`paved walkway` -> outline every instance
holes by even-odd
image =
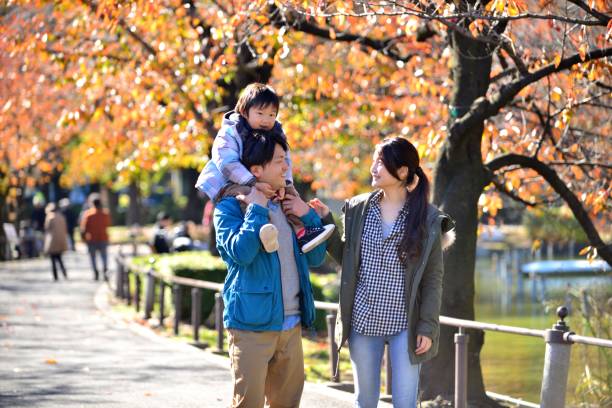
[[[204,352],[177,341],[156,336],[145,328],[135,329],[134,325],[119,321],[95,306],[95,294],[104,303],[105,284],[93,281],[85,253],[68,253],[65,257],[69,281],[52,282],[49,259],[41,259],[0,263],[0,407],[165,407],[228,407],[231,394],[230,385],[229,361],[223,357]],[[352,406],[352,395],[315,384],[307,384],[301,407],[322,407],[347,408]]]

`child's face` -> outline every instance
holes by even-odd
[[[269,130],[273,128],[276,118],[278,111],[276,107],[272,105],[268,105],[266,106],[254,106],[249,109],[246,116],[247,121],[251,128],[255,130]]]

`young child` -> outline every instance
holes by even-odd
[[[299,196],[293,185],[291,159],[288,151],[287,156],[288,169],[285,176],[287,187],[274,192],[269,184],[256,182],[255,178],[240,161],[243,151],[243,140],[251,135],[254,130],[278,132],[286,140],[281,124],[276,120],[280,104],[279,97],[271,87],[260,83],[252,83],[242,91],[235,109],[225,114],[222,125],[213,143],[212,156],[202,171],[196,183],[196,188],[204,193],[215,202],[226,196],[248,195],[251,188],[257,188],[269,197],[273,196],[282,201],[286,194]],[[332,223],[319,228],[306,228],[298,217],[287,215],[287,219],[295,231],[300,249],[305,254],[329,238],[335,227]],[[266,252],[275,252],[278,248],[278,232],[275,226],[270,223],[263,226],[260,230],[259,237]]]

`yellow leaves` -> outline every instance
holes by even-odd
[[[537,252],[542,246],[542,241],[539,239],[535,239],[532,243],[531,250],[532,254]]]
[[[589,262],[593,262],[598,257],[598,253],[597,248],[596,248],[592,246],[587,246],[583,248],[582,248],[579,253],[580,256],[585,256],[586,254],[586,257]]]
[[[563,91],[558,87],[554,87],[552,91],[550,96],[552,101],[555,102],[559,102],[561,99],[562,94],[563,96]]]
[[[494,217],[498,214],[499,209],[503,208],[503,203],[501,198],[498,194],[494,193],[487,194],[482,194],[479,198],[478,204],[484,214],[488,214]]]
[[[521,11],[518,4],[514,1],[510,0],[508,2],[508,15],[511,16],[515,16],[519,15]]]
[[[586,43],[582,43],[584,44],[581,44],[578,50],[581,60],[584,61],[586,60],[586,55],[588,51],[588,44]]]
[[[505,6],[505,0],[495,0],[494,3],[494,7],[496,11],[496,12],[501,14],[504,10]]]
[[[557,68],[558,68],[561,62],[561,58],[562,58],[560,53],[558,52],[554,55],[553,63],[556,69]]]
[[[269,19],[267,15],[256,12],[252,12],[250,15],[250,18],[258,23],[263,26],[267,24],[269,21]]]

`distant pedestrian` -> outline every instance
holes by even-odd
[[[46,215],[44,227],[44,252],[49,255],[51,260],[53,277],[56,282],[58,279],[57,268],[59,267],[65,279],[67,279],[67,272],[62,260],[62,253],[68,250],[68,232],[65,218],[54,203],[50,203],[45,207]]]
[[[157,222],[155,227],[154,232],[153,238],[151,242],[151,248],[154,253],[169,253],[171,249],[171,239],[169,235],[169,228],[172,222],[171,217],[165,212],[162,211],[157,214]]]
[[[82,236],[87,244],[93,270],[94,274],[94,280],[99,280],[99,272],[96,262],[96,254],[99,253],[102,260],[103,268],[103,279],[108,282],[107,270],[108,272],[107,250],[109,239],[107,230],[111,223],[110,215],[107,210],[103,208],[101,199],[97,193],[90,196],[91,206],[83,215],[80,226]]]

